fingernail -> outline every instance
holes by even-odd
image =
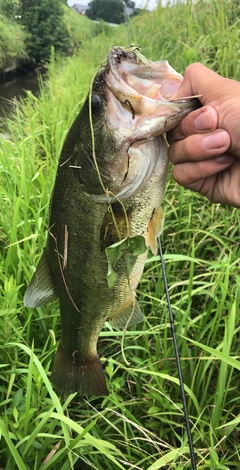
[[[196,130],[203,131],[204,131],[212,129],[213,124],[212,121],[212,117],[208,110],[204,110],[198,115],[194,121],[194,124],[196,128]]]
[[[203,141],[203,145],[205,148],[206,149],[216,149],[220,148],[225,147],[228,142],[229,138],[227,132],[223,130],[219,130],[212,133],[212,134],[205,137],[204,137]]]

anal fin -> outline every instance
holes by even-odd
[[[134,302],[133,302],[114,316],[114,317],[109,320],[110,323],[114,328],[121,329],[127,326],[128,327],[138,323],[142,322],[144,318],[138,302],[135,298]]]
[[[49,267],[46,250],[44,250],[36,270],[25,293],[23,301],[25,306],[32,308],[36,308],[46,304],[54,300],[57,296],[53,283],[52,278]]]

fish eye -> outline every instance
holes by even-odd
[[[91,105],[92,113],[95,115],[99,113],[101,109],[101,100],[98,94],[92,94],[91,101]]]

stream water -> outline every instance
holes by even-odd
[[[19,100],[22,96],[23,99],[27,94],[27,90],[30,90],[36,97],[39,92],[39,87],[38,76],[34,73],[27,74],[23,72],[18,72],[16,73],[9,73],[4,76],[0,76],[0,128],[4,127],[4,117],[8,116],[12,112],[14,108],[11,102],[15,99]]]

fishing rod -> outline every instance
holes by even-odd
[[[176,361],[178,372],[179,379],[182,398],[184,415],[189,446],[190,455],[192,467],[193,470],[197,470],[193,443],[191,429],[190,421],[187,408],[186,394],[185,394],[183,377],[182,372],[177,342],[173,315],[169,293],[169,289],[168,286],[166,273],[164,260],[162,248],[160,237],[158,237],[158,241],[160,258],[161,263],[166,294],[168,307],[170,323],[172,334],[174,346]]]

